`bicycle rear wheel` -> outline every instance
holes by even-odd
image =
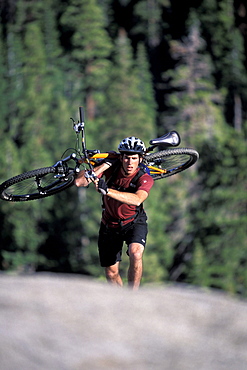
[[[177,148],[175,149],[170,149],[161,151],[145,156],[145,161],[150,169],[150,173],[154,180],[158,180],[174,175],[183,171],[195,164],[199,157],[199,155],[197,151],[193,149],[187,148]]]
[[[7,201],[27,201],[34,200],[46,197],[54,194],[64,190],[71,186],[73,184],[75,176],[73,171],[69,170],[67,175],[63,177],[56,175],[57,171],[55,167],[47,167],[29,171],[11,178],[7,180],[0,185],[0,198]]]

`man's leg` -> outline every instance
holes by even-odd
[[[119,262],[116,262],[114,265],[106,267],[105,269],[105,273],[107,281],[111,284],[121,286],[123,286],[123,283],[121,277],[119,273]]]
[[[141,281],[143,268],[142,267],[143,263],[142,262],[142,258],[144,250],[144,246],[138,243],[130,243],[128,251],[130,262],[128,273],[128,281],[129,287],[130,287],[134,290],[138,290]]]

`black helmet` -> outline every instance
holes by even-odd
[[[133,137],[128,137],[122,140],[119,145],[118,148],[119,152],[122,153],[136,153],[141,155],[145,154],[146,150],[145,144],[139,138],[135,137],[131,136]]]

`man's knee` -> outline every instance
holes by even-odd
[[[105,271],[107,278],[111,279],[115,279],[118,276],[119,272],[118,263],[116,264],[105,268]]]
[[[128,252],[130,259],[136,261],[141,260],[143,255],[144,249],[143,245],[142,245],[138,243],[134,243],[130,245],[129,248]]]

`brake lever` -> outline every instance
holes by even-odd
[[[92,170],[86,170],[84,175],[87,180],[92,180],[90,181],[95,182],[97,179],[98,181],[98,178],[94,171]]]

